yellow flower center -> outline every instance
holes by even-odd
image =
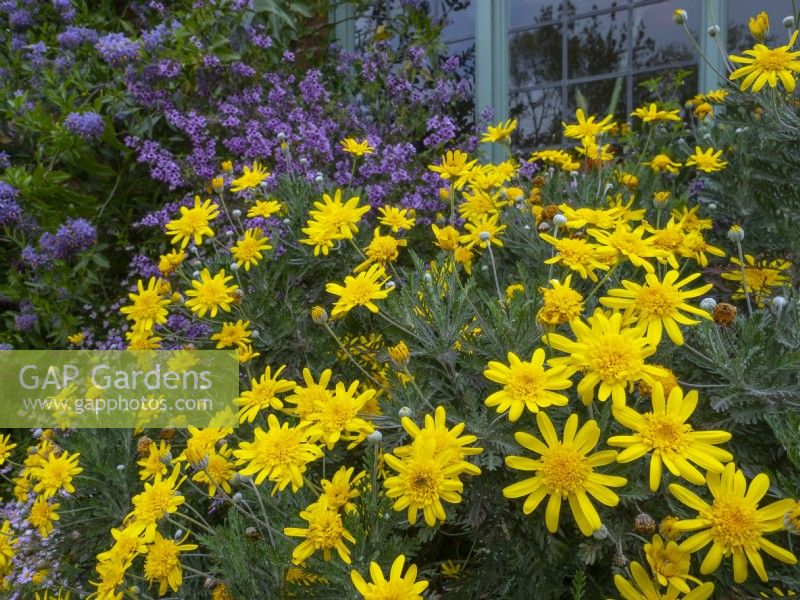
[[[154,543],[149,549],[145,565],[145,576],[149,579],[167,579],[171,571],[179,565],[178,556],[179,551],[176,545],[169,539]]]
[[[680,551],[677,544],[673,543],[669,543],[656,550],[654,549],[649,557],[652,562],[653,571],[667,579],[677,576],[682,579],[688,574],[689,560],[689,555]]]
[[[187,211],[180,220],[184,231],[186,232],[195,233],[203,231],[208,226],[208,214],[203,208],[194,208]]]
[[[786,70],[793,61],[793,57],[782,48],[766,49],[759,52],[757,57],[754,58],[753,67],[760,70],[767,71],[781,71]]]
[[[438,496],[438,479],[437,474],[431,461],[424,461],[418,460],[413,463],[415,470],[408,477],[408,488],[407,495],[411,498],[412,502],[422,505],[427,505],[432,503]]]
[[[711,508],[712,532],[714,538],[728,549],[752,545],[761,534],[755,507],[745,502],[742,498],[728,497],[723,496],[715,499]]]
[[[559,444],[542,456],[542,466],[539,471],[550,494],[564,496],[585,489],[585,480],[591,472],[591,467],[586,464],[583,456],[571,447],[566,447]]]
[[[600,375],[601,379],[607,382],[616,381],[624,381],[636,379],[641,366],[642,361],[632,350],[630,340],[618,334],[610,334],[594,343],[587,354],[590,358],[590,368]]]
[[[167,513],[170,506],[170,502],[173,496],[173,489],[167,484],[161,484],[155,484],[150,490],[143,492],[141,504],[137,508],[137,514],[141,514],[145,522],[155,522]]]
[[[378,286],[367,279],[363,278],[356,278],[346,287],[346,296],[352,304],[363,305],[371,301],[375,292],[379,290]]]
[[[546,379],[544,369],[527,363],[523,363],[513,368],[510,379],[506,387],[511,395],[516,398],[520,398],[527,402],[535,402],[539,397],[546,384]]]
[[[367,250],[367,255],[371,258],[380,262],[393,261],[398,257],[398,244],[396,240],[390,236],[381,236],[373,239]]]
[[[643,317],[648,318],[660,318],[669,316],[674,314],[676,309],[682,302],[682,297],[677,289],[667,285],[659,284],[654,286],[648,286],[642,287],[636,299],[636,307]]]
[[[673,415],[664,415],[650,414],[645,416],[648,422],[647,428],[642,433],[643,438],[654,448],[665,453],[673,453],[680,454],[689,444],[688,434],[692,431],[691,425],[680,423]]]
[[[340,516],[334,510],[324,510],[317,513],[314,518],[309,524],[309,528],[307,539],[314,545],[315,549],[319,549],[334,548],[341,539],[344,531]]]

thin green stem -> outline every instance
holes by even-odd
[[[742,246],[741,241],[736,241],[737,248],[740,264],[740,268],[742,276],[742,288],[745,295],[748,311],[749,316],[752,316],[753,312],[746,278],[746,273],[745,264]]]
[[[497,272],[496,265],[492,249],[490,242],[487,242],[487,247],[492,269],[496,291],[500,305],[503,306],[504,302],[503,296],[500,290],[499,282]]]

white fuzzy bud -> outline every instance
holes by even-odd
[[[478,238],[479,236],[480,241],[485,242],[489,241],[491,237],[491,233],[487,231],[482,231],[480,232]]]
[[[317,174],[315,178],[315,181],[318,183],[322,183],[324,178],[323,177],[321,174]]]
[[[229,269],[234,272],[239,270],[239,266],[238,264],[234,262],[229,265]]]
[[[700,308],[708,312],[712,312],[715,308],[717,304],[716,299],[709,297],[705,297],[699,304]]]
[[[594,531],[592,534],[595,539],[602,540],[609,538],[609,532],[606,526],[601,524],[600,528]]]
[[[118,464],[116,467],[117,471],[121,472],[125,470],[126,468],[124,464]]]
[[[282,141],[281,142],[285,141],[286,137],[285,133],[281,132],[279,132],[276,137],[277,137],[278,141]]]
[[[392,280],[388,280],[385,284],[386,289],[393,289],[396,287],[396,283]]]
[[[785,17],[782,22],[783,26],[788,29],[792,29],[795,25],[795,21],[794,17],[790,15],[790,16]]]
[[[563,214],[559,213],[554,216],[552,220],[554,224],[555,225],[560,227],[561,226],[565,225],[567,223],[567,219]]]
[[[681,9],[676,9],[673,14],[673,20],[675,24],[681,25],[687,22],[688,18],[688,14],[685,10]]]
[[[239,219],[240,218],[242,214],[241,210],[237,209],[234,209],[232,212],[233,217],[237,219]]]
[[[382,433],[378,430],[376,430],[367,436],[367,440],[375,444],[377,444],[381,443],[382,439]]]
[[[544,232],[548,231],[550,229],[550,225],[548,222],[544,221],[545,222],[540,223],[538,227],[538,230]]]
[[[783,296],[775,296],[771,301],[771,306],[775,311],[779,312],[786,306],[787,302],[786,298]]]
[[[720,32],[720,28],[716,25],[711,25],[707,30],[707,34],[712,38],[717,36]]]
[[[406,417],[410,417],[412,413],[411,409],[409,407],[403,406],[405,407],[400,408],[398,412],[399,417],[401,418]]]

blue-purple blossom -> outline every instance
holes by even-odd
[[[32,312],[23,312],[14,316],[14,321],[15,329],[20,332],[23,333],[31,331],[37,325],[39,321],[38,315]]]
[[[122,33],[111,33],[102,37],[96,42],[94,46],[104,61],[113,66],[121,65],[138,59],[140,49],[139,45],[135,40],[131,40]]]
[[[71,218],[58,228],[55,234],[47,232],[40,237],[39,246],[50,256],[57,259],[67,260],[88,249],[96,243],[97,235],[96,228],[83,218]]]
[[[89,44],[93,44],[98,40],[99,34],[93,29],[87,27],[77,26],[68,26],[62,33],[58,34],[57,39],[59,46],[66,49],[74,49],[82,45]]]
[[[73,112],[68,115],[64,122],[64,126],[69,132],[82,138],[87,141],[93,141],[101,137],[105,128],[105,124],[103,118],[98,114],[94,112],[77,113]]]

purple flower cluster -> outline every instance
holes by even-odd
[[[422,142],[428,147],[433,147],[445,144],[449,142],[455,138],[457,134],[457,129],[456,125],[451,118],[445,115],[434,115],[427,120],[427,128],[428,134]]]
[[[87,250],[97,242],[97,232],[94,226],[84,219],[80,218],[71,218],[58,228],[55,234],[47,232],[42,235],[39,241],[39,245],[45,253],[55,259],[68,260],[80,253]]]
[[[96,42],[94,46],[104,61],[113,66],[118,66],[138,59],[140,50],[139,44],[135,40],[131,40],[122,33],[111,33],[102,37]]]
[[[148,166],[152,178],[167,184],[170,191],[184,186],[184,179],[181,173],[181,168],[175,160],[174,156],[157,142],[152,140],[143,140],[130,136],[124,140],[127,146],[138,151],[137,161]]]
[[[17,201],[18,191],[12,186],[0,180],[0,226],[12,226],[21,222],[23,214],[20,206]]]
[[[105,124],[103,118],[98,114],[94,112],[77,113],[73,112],[68,115],[64,122],[64,126],[69,132],[82,138],[87,141],[93,141],[99,139],[102,135],[105,128]]]
[[[60,47],[67,49],[75,49],[83,45],[92,45],[97,41],[99,36],[96,30],[87,27],[77,26],[69,26],[61,33],[57,34],[57,41]]]

